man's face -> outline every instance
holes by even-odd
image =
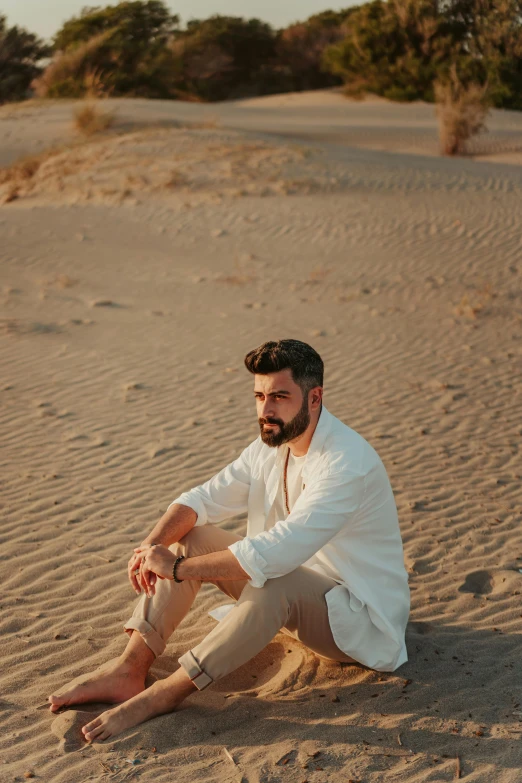
[[[307,396],[303,397],[302,389],[294,382],[290,368],[265,375],[255,374],[254,392],[261,437],[264,443],[272,447],[277,447],[300,436],[307,428],[310,422],[310,416]]]

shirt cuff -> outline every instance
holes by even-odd
[[[173,504],[179,504],[187,506],[193,509],[197,515],[195,526],[198,526],[206,524],[208,520],[207,512],[204,503],[197,493],[193,492],[185,492],[169,504],[167,511]]]
[[[242,568],[250,577],[250,583],[253,587],[262,588],[267,580],[262,570],[268,565],[266,561],[257,551],[248,538],[244,538],[231,544],[228,548],[236,558]]]

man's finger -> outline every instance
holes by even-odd
[[[145,581],[147,593],[149,593],[150,592],[151,580],[153,573],[150,569],[150,565],[149,567],[145,562],[143,569],[142,567],[143,574],[143,578]]]
[[[155,591],[156,575],[154,572],[149,572],[148,578],[149,584],[149,596],[151,597],[155,595]]]
[[[146,594],[150,596],[151,592],[150,587],[150,579],[151,573],[146,565],[144,565],[141,570],[142,578],[143,584],[144,582],[144,587]]]
[[[147,594],[148,592],[148,585],[146,580],[145,573],[147,569],[146,565],[144,561],[142,561],[140,568],[139,574],[137,574],[138,583],[143,591]]]
[[[128,572],[129,579],[131,584],[133,588],[138,594],[141,592],[141,588],[135,572],[140,568],[141,561],[141,557],[140,556],[134,557],[129,561]]]

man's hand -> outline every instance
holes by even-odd
[[[128,562],[128,577],[131,584],[136,593],[140,595],[142,590],[148,595],[154,593],[154,587],[157,578],[155,574],[149,572],[149,577],[147,581],[144,570],[142,566],[146,549],[150,546],[142,543],[139,548],[144,550],[138,553],[136,549]],[[149,591],[152,587],[152,592]]]
[[[129,571],[132,563],[133,567],[132,575],[137,581],[138,585],[142,587],[150,598],[155,592],[155,585],[157,578],[173,580],[172,569],[177,556],[166,547],[158,544],[152,545],[142,545],[134,550],[134,556],[129,562]],[[133,573],[138,567],[139,563],[139,574]]]
[[[143,541],[139,547],[135,549],[134,553],[128,562],[128,578],[135,592],[139,595],[142,589],[148,594],[150,588],[154,589],[158,575],[149,570],[145,570],[141,567],[146,551],[153,542],[162,542],[163,548],[181,540],[195,526],[197,519],[197,514],[192,508],[179,504],[172,504],[150,533]]]

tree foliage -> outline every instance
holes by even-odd
[[[325,66],[342,77],[349,92],[367,91],[398,100],[434,99],[434,83],[449,84],[455,71],[464,89],[468,85],[488,86],[489,96],[495,105],[522,109],[522,0],[387,0],[372,0],[352,14],[345,25],[346,34],[342,41],[326,50],[324,56]]]
[[[374,0],[339,11],[326,11],[278,31],[260,20],[218,15],[202,20],[192,20],[183,28],[163,0],[124,0],[110,7],[88,7],[64,24],[54,38],[54,60],[36,84],[40,94],[77,97],[96,86],[96,92],[157,98],[180,98],[210,101],[344,84],[348,93],[372,92],[394,100],[435,100],[435,83],[440,94],[455,95],[456,79],[462,96],[475,93],[467,88],[476,85],[495,106],[522,109],[522,0]],[[7,30],[5,19],[0,16],[0,100],[22,95],[38,69],[38,61],[45,49],[35,36],[15,28]]]
[[[50,53],[49,48],[33,34],[16,26],[8,28],[6,18],[0,14],[0,104],[9,101],[21,100],[27,96],[31,82],[40,71],[39,61]]]
[[[328,11],[312,16],[305,22],[294,24],[279,32],[277,43],[277,60],[281,69],[285,71],[289,90],[307,90],[327,87],[342,83],[340,76],[330,69],[325,68],[323,64],[323,54],[328,47],[340,41],[344,36],[344,24],[353,9],[342,12],[336,12]]]
[[[86,44],[90,41],[103,39],[103,44],[93,48],[89,57],[83,60],[78,76],[78,86],[83,82],[86,71],[97,74],[107,92],[117,95],[130,94],[151,97],[165,97],[161,81],[161,70],[158,64],[168,42],[178,29],[179,17],[170,13],[164,2],[160,0],[127,0],[114,6],[84,8],[80,15],[67,21],[55,36],[54,49],[58,56],[63,56]],[[54,91],[61,91],[57,84]]]
[[[193,20],[188,23],[186,30],[176,35],[170,47],[176,73],[180,79],[179,86],[184,91],[197,95],[206,100],[219,100],[235,98],[272,91],[268,88],[275,63],[275,33],[271,26],[255,18],[246,20],[236,17],[215,15],[205,20]]]

